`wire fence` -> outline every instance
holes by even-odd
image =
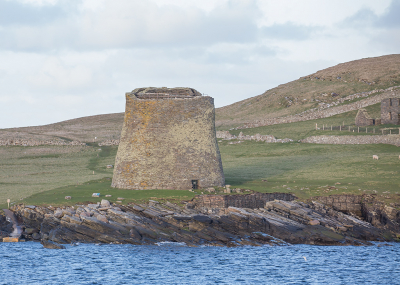
[[[360,127],[353,125],[344,125],[336,126],[325,124],[320,125],[316,124],[315,128],[316,130],[331,131],[341,131],[351,133],[364,133],[368,134],[385,135],[399,135],[400,133],[400,128],[379,128],[372,126],[366,126]]]

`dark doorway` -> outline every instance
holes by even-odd
[[[198,189],[198,180],[191,180],[192,185],[192,189]]]

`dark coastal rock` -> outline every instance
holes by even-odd
[[[192,203],[200,206],[192,208],[178,206],[169,202],[134,205],[110,205],[106,202],[84,206],[57,209],[44,207],[26,208],[20,205],[13,208],[16,215],[23,223],[25,230],[24,234],[27,240],[41,238],[43,242],[49,241],[61,244],[67,244],[79,242],[92,243],[113,243],[154,244],[158,242],[183,242],[190,246],[205,244],[219,246],[261,245],[266,244],[275,245],[288,244],[341,245],[368,245],[370,241],[380,241],[391,240],[399,232],[398,211],[390,207],[371,203],[362,207],[366,214],[366,220],[351,214],[346,214],[335,210],[331,207],[315,201],[307,203],[292,201],[292,196],[288,201],[280,200],[266,201],[260,209],[257,203],[248,203],[254,196],[242,200],[255,208],[232,207],[208,208],[212,204]],[[231,195],[230,201],[232,202],[235,196]]]
[[[65,246],[49,241],[41,241],[41,245],[42,244],[44,248],[53,249],[65,249]]]

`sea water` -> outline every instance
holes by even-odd
[[[39,243],[32,242],[20,243],[0,243],[0,284],[400,284],[400,244],[392,243],[388,246],[318,246],[302,245],[253,247],[249,246],[233,248],[221,247],[187,247],[182,244],[164,243],[152,246],[81,244],[77,246],[67,245],[65,250],[46,249]]]

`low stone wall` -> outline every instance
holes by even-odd
[[[231,132],[228,131],[216,131],[216,138],[221,139],[225,139],[227,140],[234,139],[238,138],[234,135],[229,133]]]
[[[374,135],[352,136],[348,135],[342,136],[327,136],[311,136],[300,141],[303,143],[330,144],[389,144],[393,145],[400,146],[400,135]]]
[[[332,196],[327,196],[323,197],[323,196],[312,198],[324,204],[333,208],[334,210],[346,213],[353,213],[357,215],[358,216],[362,216],[362,196],[358,195],[330,195]]]
[[[195,208],[206,208],[210,209],[217,208],[226,208],[230,207],[247,208],[255,209],[258,208],[264,208],[266,202],[276,200],[292,201],[298,198],[295,195],[287,193],[253,193],[255,194],[235,195],[203,195],[195,197],[192,202],[195,206]]]
[[[258,133],[254,135],[244,135],[241,131],[238,136],[232,134],[231,135],[229,131],[217,131],[215,136],[219,139],[230,140],[234,139],[245,140],[250,140],[261,141],[271,143],[275,143],[279,142],[282,143],[291,142],[294,140],[287,138],[281,139],[277,139],[272,135],[262,135]]]
[[[330,117],[339,114],[360,109],[377,103],[381,103],[382,99],[400,97],[399,86],[395,86],[384,90],[383,89],[375,90],[368,92],[359,93],[347,96],[347,97],[338,99],[338,101],[331,104],[322,103],[318,108],[310,109],[298,114],[289,116],[258,120],[258,121],[246,123],[242,126],[238,127],[237,129],[251,128],[276,124],[289,123],[311,120]],[[344,102],[368,96],[380,92],[385,92],[380,94],[355,102],[347,104],[342,106],[331,107]]]
[[[99,142],[98,145],[101,146],[118,146],[120,142],[119,140],[107,140],[105,141]]]
[[[0,146],[32,146],[49,145],[53,145],[62,146],[66,145],[75,146],[85,145],[87,144],[77,141],[70,141],[72,142],[64,141],[54,141],[52,140],[44,141],[28,140],[18,139],[10,139],[6,140],[0,140]]]

